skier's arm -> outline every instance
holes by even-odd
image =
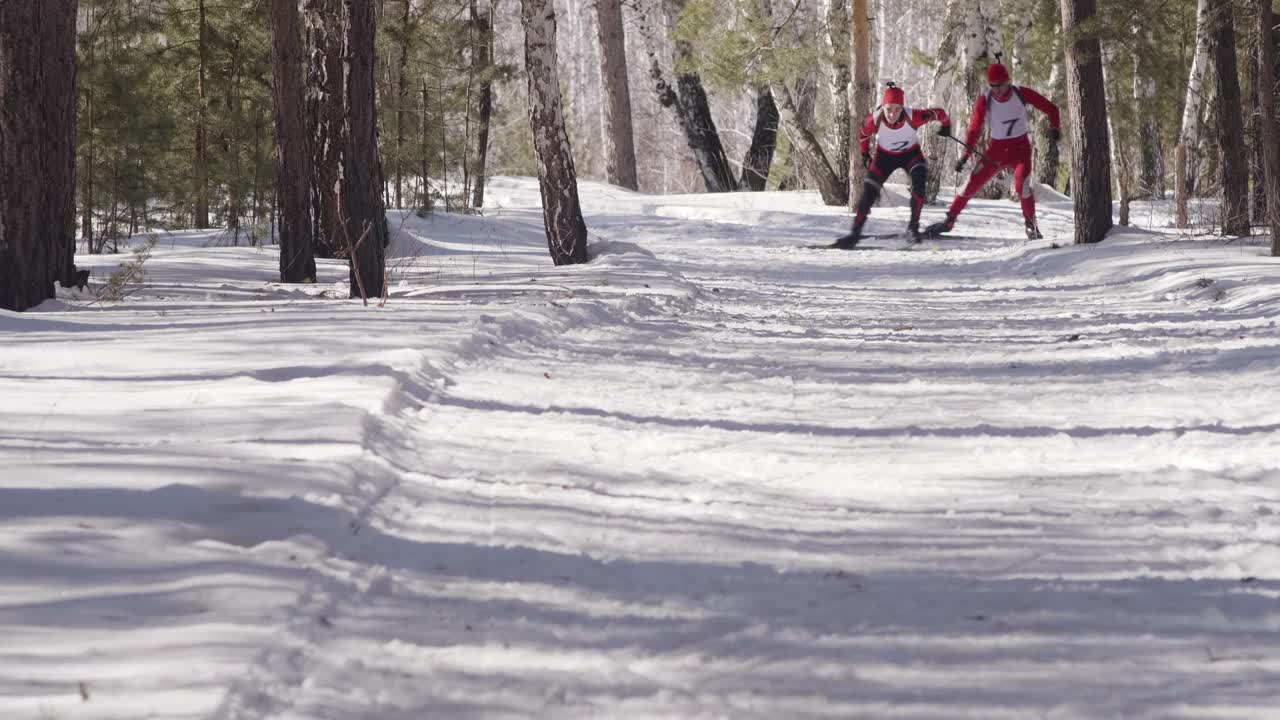
[[[1034,90],[1023,86],[1021,90],[1024,101],[1046,114],[1050,122],[1050,126],[1055,129],[1059,128],[1060,122],[1060,113],[1057,105]]]
[[[870,153],[870,143],[872,135],[876,132],[877,126],[875,114],[874,112],[867,116],[859,135],[859,143],[860,153],[865,156]]]
[[[987,110],[986,95],[984,94],[978,97],[975,103],[966,137],[966,145],[973,148],[980,137],[985,121],[985,115]],[[971,155],[970,151],[966,149],[961,158],[966,159]]]
[[[941,108],[930,108],[926,109],[913,109],[912,126],[919,127],[931,121],[936,121],[945,126],[950,126],[951,122],[945,111]]]

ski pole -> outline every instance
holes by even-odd
[[[948,135],[948,137],[968,150],[970,153],[975,154],[980,157],[986,162],[993,165],[998,165],[983,153],[970,145],[952,135]]]

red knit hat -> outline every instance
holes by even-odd
[[[887,105],[891,104],[904,105],[904,94],[902,89],[890,84],[885,91],[883,97],[883,104]]]
[[[1003,64],[998,62],[989,65],[987,72],[988,80],[989,84],[994,85],[1005,82],[1010,80],[1009,73]]]

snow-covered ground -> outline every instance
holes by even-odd
[[[1069,205],[1042,202],[1044,241],[1024,243],[1016,204],[975,201],[951,238],[914,252],[805,250],[848,229],[847,214],[806,194],[652,196],[583,183],[595,259],[585,267],[551,267],[532,180],[497,179],[486,217],[390,215],[396,233],[391,298],[383,309],[346,299],[345,269],[325,262],[317,286],[278,285],[276,251],[218,246],[213,234],[164,235],[147,265],[146,286],[118,304],[70,293],[25,314],[0,313],[0,719],[17,720],[181,718],[375,720],[507,718],[1280,718],[1280,264],[1262,245],[1131,229],[1092,247],[1073,247]],[[905,207],[877,209],[869,230],[889,233],[905,223]],[[80,257],[100,281],[123,257]],[[1164,209],[1136,206],[1135,221],[1164,226]]]

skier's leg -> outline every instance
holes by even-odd
[[[861,238],[862,229],[869,215],[871,208],[878,198],[884,179],[884,174],[879,165],[878,156],[870,165],[866,176],[863,182],[863,188],[858,203],[852,227],[851,232],[835,241],[836,247],[855,247]]]
[[[1030,148],[1028,147],[1015,166],[1014,173],[1015,187],[1020,199],[1028,239],[1038,239],[1043,237],[1038,228],[1036,217],[1034,182],[1031,176],[1031,165]]]
[[[947,212],[946,218],[942,221],[932,224],[925,231],[925,235],[933,235],[951,230],[957,218],[969,201],[1001,168],[998,160],[989,161],[984,159],[973,172],[964,190],[957,194]]]
[[[963,191],[955,197],[947,213],[950,218],[957,218],[967,204],[988,181],[998,173],[1001,167],[998,163],[983,160],[971,175],[969,181]]]
[[[858,205],[854,223],[854,227],[859,228],[864,224],[871,210],[878,198],[887,174],[880,165],[880,160],[878,156],[871,164],[863,181],[863,188]]]
[[[911,179],[911,189],[910,218],[908,230],[913,240],[920,240],[919,225],[919,220],[925,197],[927,174],[927,164],[921,156],[916,163],[912,165],[908,171]]]

